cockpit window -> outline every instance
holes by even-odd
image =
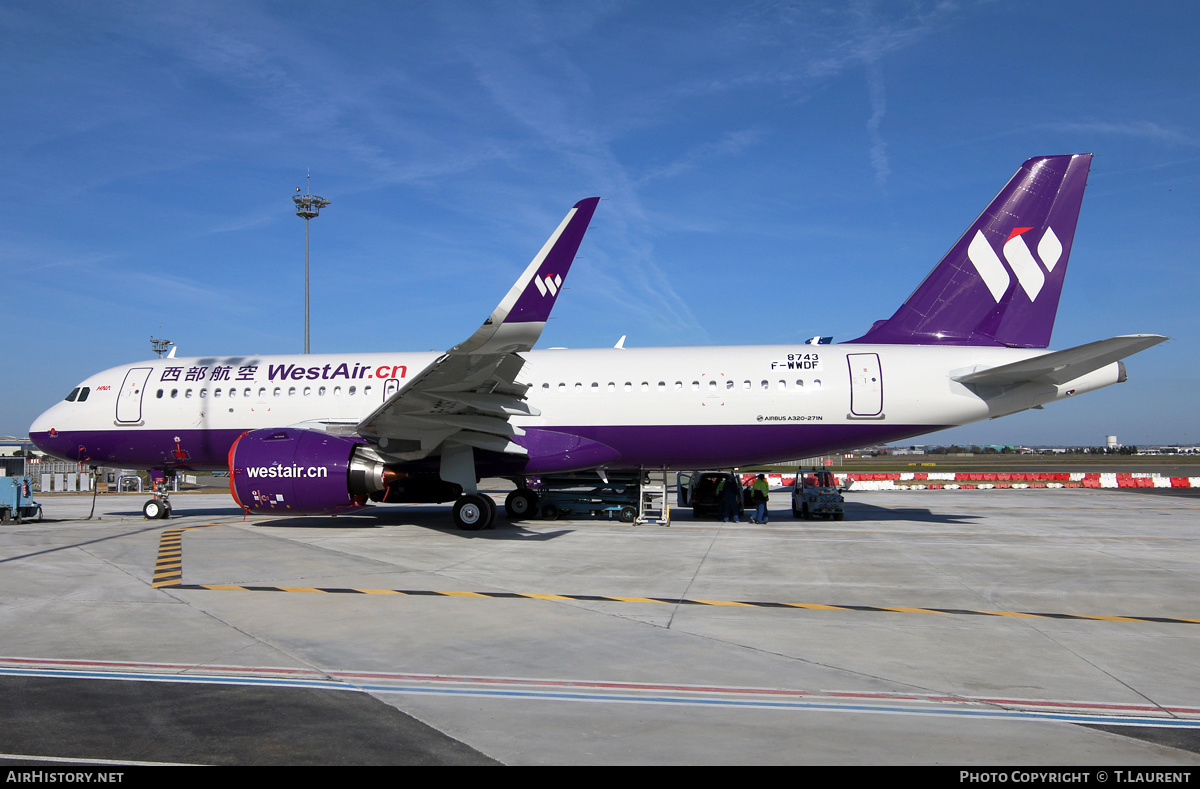
[[[65,401],[70,402],[74,402],[81,388],[76,387],[65,397]]]
[[[86,400],[90,392],[90,387],[82,387],[76,400],[78,402],[82,402]]]

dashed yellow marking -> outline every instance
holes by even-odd
[[[843,605],[835,604],[716,600],[701,599],[531,593],[380,589],[257,586],[210,584],[183,584],[182,579],[182,532],[212,524],[163,531],[152,583],[153,588],[197,590],[341,594],[362,594],[467,598],[520,599],[577,602],[608,602],[762,608],[773,608],[848,612],[928,614],[1117,622],[1135,623],[1200,624],[1200,619],[1165,617],[1071,614],[1048,612],[1031,612],[891,606]]]

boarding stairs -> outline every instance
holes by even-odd
[[[662,468],[642,468],[641,473],[641,482],[639,500],[639,511],[636,523],[641,524],[654,524],[668,526],[670,522],[669,506],[669,487],[667,470]]]

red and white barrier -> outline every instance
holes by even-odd
[[[852,491],[898,489],[995,489],[1082,488],[1200,488],[1200,477],[1174,477],[1146,472],[1124,473],[1040,472],[894,472],[890,473],[849,473],[838,477]]]

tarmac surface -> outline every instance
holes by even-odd
[[[141,495],[102,495],[90,521],[91,495],[40,496],[47,521],[0,527],[0,764],[720,764],[1199,765],[1200,754],[1200,499],[1152,491],[1062,490],[880,491],[849,495],[845,522],[793,520],[786,491],[775,492],[767,525],[692,520],[690,510],[674,510],[672,526],[630,526],[603,520],[529,521],[474,533],[452,529],[448,506],[399,506],[361,517],[244,519],[227,494],[176,494],[170,521],[144,521]]]

